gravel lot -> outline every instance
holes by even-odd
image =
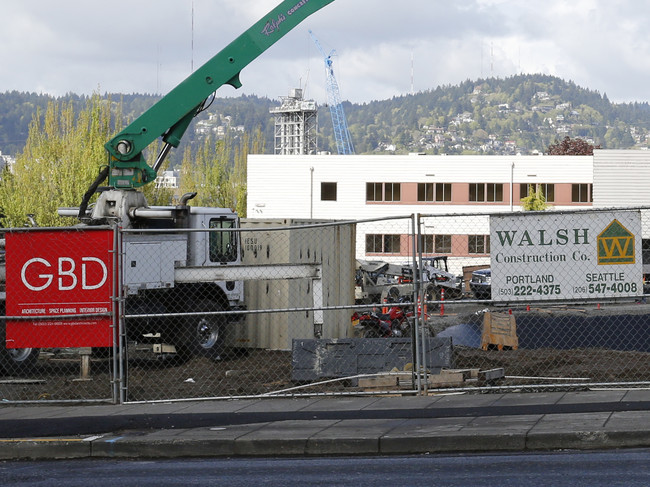
[[[454,368],[477,368],[484,370],[503,368],[506,376],[497,383],[506,386],[538,384],[584,384],[600,382],[627,382],[650,381],[650,353],[644,350],[648,339],[647,326],[650,310],[646,304],[629,304],[624,306],[555,308],[524,310],[513,310],[517,321],[543,323],[551,318],[557,329],[546,337],[555,337],[572,323],[578,323],[582,330],[591,323],[587,318],[614,316],[615,329],[606,329],[608,335],[596,346],[565,347],[560,340],[553,347],[521,348],[514,350],[485,350],[460,344],[453,345]],[[292,382],[291,351],[252,350],[248,353],[230,357],[215,362],[199,356],[183,364],[174,364],[172,360],[162,360],[148,356],[139,356],[128,361],[127,399],[133,401],[259,395],[301,386]],[[74,350],[43,352],[35,369],[30,374],[0,376],[0,398],[6,401],[82,400],[105,400],[112,398],[112,359],[92,357],[89,378],[82,377],[80,357]],[[474,305],[464,308],[449,306],[444,317],[432,316],[429,323],[433,334],[455,326],[481,323],[483,306]],[[350,382],[339,381],[307,388],[297,392],[329,392],[358,391]],[[638,343],[637,350],[615,350],[605,344],[618,329],[624,330],[630,343]],[[590,330],[591,336],[603,338],[601,329]],[[625,329],[633,321],[634,328]]]

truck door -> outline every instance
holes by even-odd
[[[236,220],[225,218],[212,218],[209,222],[209,229],[220,229],[225,231],[214,232],[210,232],[209,237],[209,258],[210,262],[221,263],[230,263],[239,261],[238,244],[238,232],[232,230],[237,228]]]

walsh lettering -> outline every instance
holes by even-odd
[[[527,246],[549,246],[553,245],[564,246],[570,243],[574,245],[589,245],[589,229],[585,228],[568,229],[564,228],[558,229],[554,232],[543,229],[532,231],[526,230],[522,232],[515,230],[496,231],[499,241],[502,246],[516,246],[520,247]]]

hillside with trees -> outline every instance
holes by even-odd
[[[585,139],[588,143],[610,149],[621,148],[647,147],[650,124],[650,107],[648,103],[614,104],[605,96],[554,77],[541,75],[522,75],[503,79],[489,79],[464,82],[456,86],[446,86],[422,93],[361,105],[350,105],[346,107],[350,128],[357,152],[364,153],[388,149],[403,153],[418,151],[434,154],[528,154],[544,152],[549,145],[567,136]]]
[[[356,153],[397,153],[420,152],[432,154],[531,154],[545,152],[550,145],[567,137],[584,139],[587,143],[607,149],[630,148],[647,148],[650,125],[650,106],[647,102],[618,104],[609,102],[607,96],[553,76],[539,75],[519,75],[503,79],[491,78],[464,82],[454,86],[441,86],[424,92],[361,104],[343,103]],[[216,98],[208,109],[197,117],[170,162],[179,168],[186,147],[199,147],[208,133],[222,139],[228,134],[235,138],[260,131],[265,143],[256,145],[268,153],[273,153],[273,117],[268,111],[280,101],[250,95],[233,98]],[[52,100],[71,104],[80,113],[90,97],[71,94],[56,100],[44,94],[13,92],[0,93],[0,153],[11,155],[19,154],[26,145],[29,126],[40,107],[41,117]],[[160,98],[155,95],[106,94],[100,98],[119,104],[124,123],[136,117]],[[334,152],[336,147],[327,106],[319,108],[319,150]]]

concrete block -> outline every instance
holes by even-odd
[[[348,339],[295,339],[292,344],[292,381],[311,381],[330,378],[352,377],[361,374],[371,374],[390,371],[394,369],[403,370],[414,363],[413,356],[412,342],[410,338],[352,338]],[[434,372],[451,367],[453,359],[451,338],[430,337],[424,341],[428,369]]]

